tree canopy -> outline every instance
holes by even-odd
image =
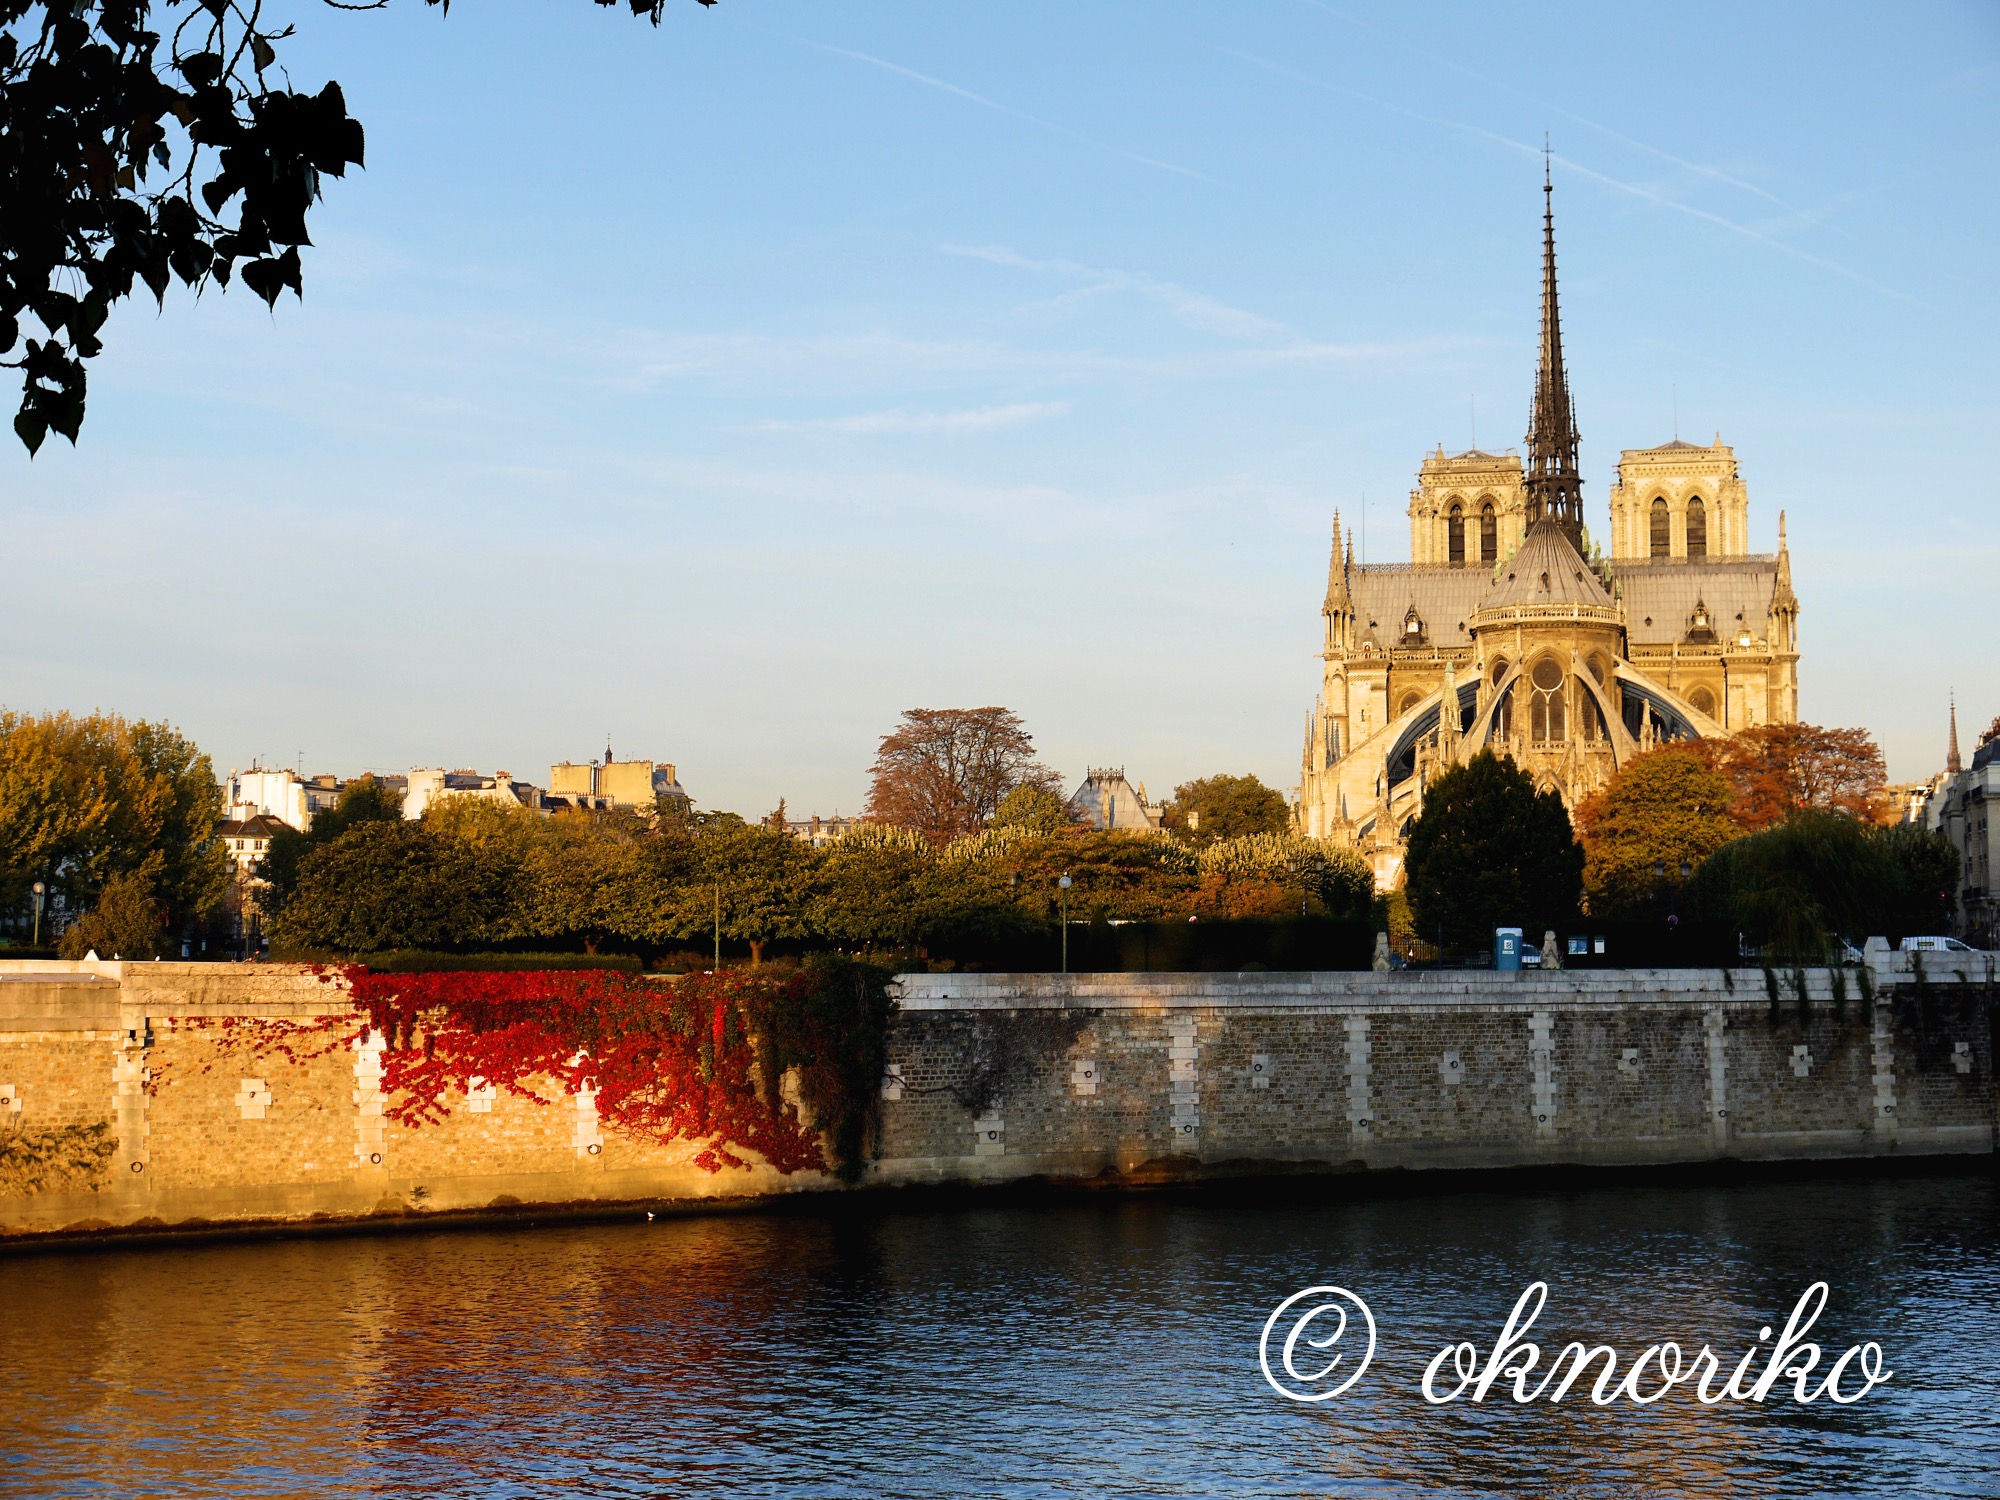
[[[1024,784],[1015,787],[999,802],[989,823],[993,828],[1020,828],[1043,834],[1053,834],[1076,824],[1068,805],[1060,796],[1041,785]]]
[[[389,822],[402,820],[402,794],[369,775],[350,781],[338,794],[334,806],[320,811],[312,818],[309,830],[304,832],[285,826],[271,837],[259,873],[269,886],[266,905],[273,911],[281,908],[296,882],[299,863],[307,852],[327,844],[349,828],[365,822]]]
[[[1887,775],[1881,751],[1867,731],[1796,723],[1755,726],[1714,744],[1720,768],[1736,787],[1734,814],[1746,828],[1757,829],[1776,825],[1800,810],[1835,811],[1866,818],[1880,814]]]
[[[1418,933],[1427,938],[1440,934],[1450,944],[1486,944],[1495,926],[1520,926],[1529,934],[1573,917],[1578,907],[1585,855],[1572,834],[1569,816],[1557,792],[1537,792],[1530,777],[1512,762],[1484,749],[1464,764],[1446,768],[1427,786],[1422,812],[1409,830],[1405,856],[1405,887]]]
[[[228,860],[214,829],[223,807],[221,790],[208,757],[175,728],[98,713],[80,717],[64,712],[33,716],[0,710],[0,910],[17,911],[27,903],[33,881],[43,881],[53,918],[74,917],[94,905],[114,877],[131,874],[141,881],[167,930],[180,931],[217,908],[229,883]]]
[[[1200,847],[1221,839],[1230,839],[1262,834],[1283,834],[1291,827],[1291,814],[1283,794],[1264,785],[1255,775],[1216,774],[1178,785],[1163,817],[1163,825]]]
[[[105,959],[145,960],[159,956],[165,934],[162,911],[146,878],[136,870],[110,876],[91,909],[63,931],[58,946],[63,958],[80,959],[93,952]]]
[[[1662,876],[1678,887],[1682,864],[1697,866],[1744,830],[1735,812],[1736,785],[1716,767],[1715,757],[1686,744],[1675,744],[1631,759],[1608,785],[1576,808],[1576,825],[1585,852],[1584,887],[1593,916],[1630,917],[1647,914],[1658,898]]]
[[[972,709],[911,709],[904,712],[897,727],[881,739],[873,766],[867,813],[872,819],[916,830],[939,843],[982,829],[1011,791],[1027,785],[1058,796],[1062,785],[1058,773],[1036,762],[1033,741],[1019,715],[999,705]]]
[[[575,948],[707,953],[719,914],[724,941],[758,958],[769,943],[887,950],[986,950],[1054,931],[1059,876],[1070,875],[1069,914],[1075,921],[1208,921],[1224,918],[1331,917],[1357,923],[1373,915],[1372,877],[1359,855],[1291,834],[1218,841],[1198,853],[1168,834],[1096,832],[1066,822],[1051,829],[1034,820],[991,827],[941,846],[914,830],[867,823],[819,848],[785,833],[733,819],[701,825],[568,812],[542,819],[463,799],[445,799],[415,822],[362,820],[304,854],[292,896],[268,930],[279,952],[364,954],[396,949]]]
[[[350,116],[338,81],[309,92],[294,89],[278,54],[294,28],[267,22],[261,0],[0,0],[0,355],[24,380],[14,431],[32,454],[52,430],[75,442],[86,410],[86,363],[103,351],[101,333],[113,306],[142,287],[161,303],[174,280],[199,292],[237,278],[271,306],[286,289],[301,296],[308,215],[321,199],[322,181],[364,164],[364,127]],[[620,5],[659,24],[667,0],[593,0],[600,6]],[[327,0],[337,10],[379,9],[387,0]]]
[[[1911,827],[1876,828],[1842,812],[1805,809],[1774,825],[1729,842],[1701,866],[1690,888],[1691,907],[1698,916],[1734,925],[1746,940],[1785,962],[1827,962],[1837,957],[1839,939],[1858,943],[1871,934],[1894,936],[1937,931],[1949,913],[1958,875],[1958,853],[1943,836]]]

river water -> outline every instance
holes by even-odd
[[[2000,1242],[1992,1176],[1775,1182],[1300,1198],[1290,1188],[1230,1199],[1060,1199],[1025,1205],[859,1209],[0,1258],[0,1494],[67,1496],[936,1496],[1932,1496],[2000,1494]],[[1854,1405],[1703,1406],[1685,1387],[1648,1407],[1592,1405],[1584,1384],[1561,1404],[1426,1405],[1417,1388],[1430,1355],[1461,1338],[1488,1347],[1524,1284],[1550,1283],[1538,1336],[1614,1344],[1625,1358],[1663,1338],[1737,1357],[1817,1279],[1832,1291],[1813,1337],[1831,1350],[1877,1339],[1894,1379]],[[1283,1401],[1259,1374],[1258,1338],[1271,1309],[1296,1289],[1330,1281],[1363,1296],[1380,1326],[1376,1362],[1348,1393],[1318,1406]]]

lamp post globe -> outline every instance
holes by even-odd
[[[39,947],[39,928],[43,907],[46,887],[43,882],[38,880],[31,885],[33,916],[33,946]]]

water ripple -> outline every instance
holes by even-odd
[[[1301,1202],[1093,1200],[981,1209],[748,1217],[16,1259],[0,1263],[0,1492],[25,1495],[276,1496],[1245,1496],[1964,1496],[2000,1494],[2000,1230],[1990,1175],[1922,1179],[1464,1194]],[[1425,1405],[1416,1386],[1431,1353],[1462,1337],[1489,1344],[1524,1284],[1551,1283],[1540,1339],[1607,1342],[1628,1353],[1660,1338],[1740,1352],[1815,1279],[1834,1289],[1816,1336],[1835,1349],[1873,1337],[1887,1349],[1896,1379],[1857,1406],[1703,1407],[1681,1392],[1653,1407]],[[1329,1280],[1362,1292],[1382,1327],[1376,1367],[1329,1407],[1298,1407],[1275,1398],[1258,1375],[1256,1339],[1270,1308],[1296,1288]]]

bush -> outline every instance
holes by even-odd
[[[92,950],[104,959],[148,960],[158,955],[165,929],[162,911],[152,895],[152,882],[143,873],[132,872],[111,877],[105,884],[95,906],[65,930],[57,947],[64,959],[79,960]]]

